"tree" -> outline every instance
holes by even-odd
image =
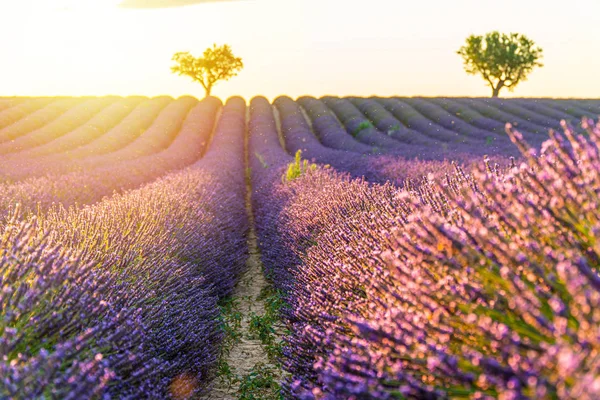
[[[172,58],[177,64],[171,67],[172,72],[181,75],[186,75],[197,81],[204,87],[206,96],[210,96],[213,85],[218,81],[223,80],[228,80],[237,75],[237,72],[243,68],[243,63],[241,58],[234,56],[230,46],[226,44],[221,46],[214,44],[212,48],[207,48],[204,52],[202,57],[195,58],[188,52],[176,52]]]
[[[525,36],[516,33],[502,34],[495,31],[485,35],[485,37],[472,35],[466,39],[466,44],[456,52],[463,57],[465,70],[468,74],[475,75],[480,74],[488,82],[492,89],[492,97],[497,97],[501,89],[505,87],[512,91],[520,82],[525,81],[534,67],[543,66],[539,61],[542,56],[542,49],[535,46],[534,42]]]

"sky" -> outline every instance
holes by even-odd
[[[513,93],[503,90],[500,96],[600,98],[600,4],[599,0],[505,0],[501,1],[483,0],[368,0],[243,0],[237,1],[147,0],[0,0],[0,96],[112,95],[191,95],[203,98],[203,88],[189,78],[170,73],[174,52],[188,51],[197,56],[214,43],[228,43],[246,65],[239,75],[214,87],[213,94],[224,99],[235,94],[248,98],[261,94],[271,99],[282,94],[297,97],[302,95],[417,96],[490,96],[491,90],[481,78],[467,75],[457,51],[468,35],[494,31],[523,33],[544,49],[544,67],[534,70],[527,81],[520,84]]]

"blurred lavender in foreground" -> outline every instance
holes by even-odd
[[[495,165],[488,160],[470,174],[459,166],[439,184],[428,179],[402,190],[387,186],[371,185],[322,170],[308,173],[278,189],[285,204],[279,216],[280,239],[293,248],[300,264],[283,263],[293,276],[285,318],[291,331],[284,357],[285,368],[293,374],[287,392],[297,398],[357,399],[376,398],[540,398],[591,399],[600,397],[600,339],[598,335],[600,292],[598,236],[600,232],[600,127],[584,121],[588,136],[576,135],[564,124],[564,138],[551,131],[551,139],[544,143],[538,157],[522,139],[520,134],[508,126],[508,134],[524,155],[523,165]]]

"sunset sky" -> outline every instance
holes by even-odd
[[[470,33],[481,34],[494,30],[524,33],[544,49],[543,68],[537,70],[512,93],[503,90],[501,96],[568,97],[600,97],[600,0],[504,0],[500,2],[477,0],[362,1],[344,0],[253,0],[206,2],[179,7],[157,8],[127,8],[118,0],[0,0],[0,96],[140,94],[151,96],[162,94],[204,96],[200,85],[170,72],[171,58],[176,51],[189,51],[196,55],[212,44],[229,43],[246,65],[239,76],[215,86],[213,94],[223,98],[238,94],[248,98],[260,94],[273,98],[283,93],[294,97],[305,94],[367,95],[490,96],[490,91],[481,78],[466,75],[456,51]],[[126,0],[130,5],[142,4],[137,0]],[[177,0],[182,3],[193,3],[189,0]],[[160,0],[147,1],[159,5]]]

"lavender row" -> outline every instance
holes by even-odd
[[[279,141],[276,123],[271,105],[264,97],[256,97],[251,100],[248,127],[248,163],[250,170],[252,192],[251,197],[255,228],[262,262],[266,275],[271,281],[279,283],[278,290],[286,291],[286,287],[282,283],[289,282],[290,276],[287,269],[280,266],[291,264],[297,259],[281,239],[282,232],[278,223],[278,217],[283,203],[275,190],[282,182],[287,166],[294,159],[281,146]]]
[[[66,153],[66,157],[74,159],[80,159],[88,157],[111,153],[122,148],[138,139],[157,119],[160,114],[169,107],[173,101],[172,97],[165,96],[161,96],[142,103],[129,114],[115,127],[96,139],[82,146],[76,148]]]
[[[465,137],[464,142],[451,146],[452,152],[456,146],[458,151],[462,144],[464,148],[470,147],[470,152],[482,156],[485,154],[494,155],[516,155],[514,147],[504,132],[499,135],[481,128],[475,127],[450,113],[440,106],[419,98],[407,98],[401,100],[410,105],[424,116],[447,129],[457,132]]]
[[[548,128],[532,123],[527,120],[514,115],[494,106],[495,104],[482,99],[475,99],[457,98],[456,101],[463,104],[488,117],[496,120],[502,123],[510,123],[522,130],[523,130],[523,134],[530,138],[538,135],[544,138]]]
[[[217,98],[206,98],[189,112],[178,134],[168,148],[153,154],[104,166],[87,171],[74,172],[63,175],[32,178],[13,184],[3,184],[0,199],[1,208],[6,210],[9,204],[19,202],[27,212],[48,208],[56,202],[68,206],[74,204],[91,204],[114,192],[134,188],[157,178],[170,171],[186,167],[198,160],[205,150],[211,135],[218,110],[222,104]]]
[[[540,127],[541,128],[539,132],[546,132],[549,128],[560,129],[559,119],[554,119],[546,118],[537,113],[533,112],[522,106],[517,102],[511,100],[499,99],[486,99],[484,100],[480,100],[493,106],[525,120]]]
[[[188,113],[199,102],[193,97],[183,97],[170,103],[156,115],[150,125],[146,128],[129,127],[125,130],[115,129],[86,146],[63,155],[54,154],[44,158],[40,158],[33,161],[28,160],[28,167],[15,168],[15,165],[11,165],[12,171],[11,175],[4,173],[14,179],[51,174],[62,174],[72,171],[88,171],[108,165],[113,165],[125,160],[129,161],[156,153],[168,148],[178,133]],[[129,131],[139,134],[128,144],[126,138]],[[109,140],[113,142],[115,146],[108,146],[104,144]],[[89,148],[88,155],[85,150]]]
[[[453,160],[462,164],[470,164],[474,161],[475,157],[479,157],[488,152],[492,153],[492,148],[488,147],[483,150],[478,147],[468,143],[440,149],[416,145],[402,145],[387,156],[360,154],[338,149],[327,148],[314,136],[298,104],[287,97],[280,97],[274,102],[280,117],[282,134],[286,148],[289,154],[294,154],[300,149],[303,158],[325,165],[329,165],[341,173],[346,173],[355,178],[360,178],[375,183],[384,183],[389,181],[398,186],[403,186],[407,180],[419,179],[434,169],[439,174],[453,169],[449,160]],[[312,128],[316,130],[332,126],[328,124],[322,127],[316,125]],[[503,160],[498,155],[494,160]]]
[[[15,106],[24,101],[25,98],[21,97],[0,97],[0,112],[1,112],[7,109]]]
[[[0,171],[5,180],[16,181],[31,177],[43,176],[49,174],[59,174],[84,168],[77,162],[84,158],[103,155],[119,150],[146,132],[162,109],[170,103],[171,99],[167,97],[160,97],[141,104],[115,127],[101,136],[91,140],[95,136],[86,137],[87,144],[61,154],[52,153],[41,157],[32,157],[25,153],[8,154],[2,157],[4,162]],[[8,143],[9,149],[14,143],[16,150],[26,150],[22,145],[26,145],[32,135],[35,143],[36,140],[46,141],[37,137],[39,133],[35,131],[21,137],[12,143]],[[73,131],[79,135],[88,133],[91,126],[85,126],[80,129]],[[52,131],[42,130],[41,135],[47,135],[52,136]]]
[[[37,102],[33,101],[15,107],[20,112],[15,114],[12,120],[9,119],[10,125],[4,127],[0,131],[0,142],[4,142],[12,140],[54,121],[70,109],[79,105],[86,100],[79,98],[65,98],[63,99],[56,99],[48,104],[46,103],[44,99]],[[20,114],[26,110],[28,111],[37,110],[26,115]],[[41,109],[35,109],[42,104],[47,104]],[[10,109],[4,112],[9,115]],[[33,107],[26,108],[30,103]]]
[[[357,140],[369,145],[376,146],[381,149],[380,152],[392,153],[402,148],[402,144],[397,142],[389,136],[390,131],[381,131],[378,126],[374,126],[351,102],[346,99],[342,99],[331,97],[324,97],[323,101],[344,125],[348,134],[354,136]]]
[[[27,132],[0,144],[0,154],[4,154],[18,152],[47,143],[72,131],[88,124],[91,119],[115,103],[118,99],[115,97],[106,97],[104,98],[93,98],[75,105],[54,120],[32,131]]]
[[[25,101],[19,102],[15,104],[11,102],[8,107],[0,112],[0,130],[20,120],[26,116],[35,112],[50,104],[55,99],[51,98],[30,98]]]
[[[367,137],[373,138],[362,142],[369,143],[375,143],[380,146],[375,149],[353,140],[352,136],[344,130],[332,112],[343,121],[347,121],[346,126],[350,131],[359,127],[361,123],[368,121],[350,101],[343,99],[328,97],[323,101],[308,97],[303,97],[297,101],[306,111],[312,123],[312,130],[324,145],[330,148],[371,155],[368,162],[371,167],[375,164],[383,166],[389,163],[397,166],[406,164],[417,158],[442,160],[449,154],[432,147],[433,141],[426,145],[401,143],[377,130],[372,126],[360,130],[356,136],[364,135],[363,139]],[[384,108],[372,100],[358,100],[372,111],[375,107]],[[396,181],[405,178],[408,174],[395,175],[391,177],[380,173],[382,179],[392,179]],[[455,152],[451,155],[458,159],[463,156]],[[424,137],[415,131],[413,136],[422,138]],[[387,153],[390,157],[380,157],[380,153]],[[419,139],[414,141],[419,144]]]
[[[278,285],[287,286],[290,306],[285,317],[291,334],[287,339],[284,367],[293,375],[287,389],[293,398],[441,398],[461,396],[477,398],[595,398],[599,395],[600,364],[595,356],[600,348],[595,331],[600,319],[595,311],[600,302],[599,251],[595,245],[600,224],[598,189],[600,185],[600,126],[590,130],[589,141],[566,130],[567,141],[557,136],[543,145],[543,157],[534,158],[518,133],[511,130],[511,138],[519,146],[526,161],[521,167],[500,168],[489,163],[470,174],[459,168],[441,187],[431,182],[412,191],[402,191],[389,186],[373,186],[326,171],[314,171],[272,190],[283,205],[277,219],[279,240],[291,247],[299,263],[273,263],[289,270],[277,275],[292,277]]]
[[[423,100],[433,103],[441,107],[453,116],[461,119],[469,124],[481,129],[503,135],[505,134],[505,124],[494,119],[489,118],[469,107],[456,101],[456,99],[450,98],[428,98]]]
[[[598,104],[597,100],[566,100],[567,103],[578,107],[581,109],[587,110],[588,112],[592,113],[594,118],[600,115],[600,104]]]
[[[582,118],[597,118],[596,114],[581,107],[582,102],[587,105],[587,102],[582,100],[551,99],[545,98],[524,98],[502,99],[477,98],[467,99],[455,98],[451,100],[468,100],[491,105],[503,115],[511,115],[515,118],[519,119],[532,123],[538,127],[540,133],[544,133],[549,128],[561,129],[557,121],[564,120],[570,123],[578,129]],[[510,118],[503,122],[511,122]]]
[[[572,115],[557,108],[553,108],[541,101],[526,99],[514,99],[513,102],[524,109],[532,111],[534,116],[531,117],[535,119],[546,126],[552,126],[556,128],[556,121],[564,120],[571,125],[577,127],[579,124],[583,115]],[[535,117],[536,114],[543,118]]]
[[[315,133],[322,144],[331,148],[359,153],[370,154],[379,151],[381,151],[374,142],[368,144],[357,141],[355,137],[360,133],[358,129],[358,124],[348,133],[346,129],[349,129],[347,123],[342,118],[341,122],[347,127],[345,129],[340,125],[339,114],[337,116],[328,107],[323,101],[310,97],[305,96],[298,99],[297,102],[306,112],[311,122],[313,132]]]
[[[54,119],[31,131],[18,132],[17,136],[12,137],[7,141],[0,144],[0,154],[4,154],[23,150],[29,147],[50,141],[85,124],[94,116],[99,112],[114,103],[118,99],[115,97],[105,97],[103,98],[93,98],[74,105]],[[34,117],[30,116],[23,119],[30,121]]]
[[[466,138],[463,142],[451,144],[444,142],[437,142],[422,134],[417,131],[401,128],[402,124],[396,119],[375,99],[351,98],[351,102],[345,99],[327,98],[329,104],[336,112],[340,118],[346,118],[364,122],[364,117],[360,118],[355,114],[363,112],[375,123],[377,128],[387,130],[390,137],[383,135],[381,131],[376,131],[392,144],[383,146],[390,155],[401,156],[394,160],[390,157],[384,157],[373,159],[379,164],[383,164],[380,160],[386,160],[390,163],[404,166],[409,159],[419,163],[423,160],[435,160],[442,161],[447,159],[462,160],[468,160],[488,154],[509,154],[512,149],[507,149],[508,138],[502,137],[483,143],[479,138]],[[477,133],[477,129],[469,127],[472,136]],[[489,136],[489,132],[481,131],[485,134]],[[359,107],[360,111],[353,105],[355,104]],[[399,139],[405,143],[398,143]]]
[[[304,158],[311,160],[324,165],[328,165],[340,171],[347,173],[356,178],[364,178],[372,182],[385,182],[387,179],[381,175],[373,165],[373,157],[365,154],[360,155],[350,152],[337,149],[333,149],[323,146],[313,134],[305,118],[299,105],[288,97],[283,96],[275,99],[274,104],[278,111],[281,125],[281,132],[284,138],[286,149],[290,154],[294,154],[300,149]]]
[[[406,149],[406,157],[418,158],[428,160],[440,160],[456,158],[466,158],[480,157],[486,154],[509,154],[512,149],[508,147],[505,139],[494,134],[471,126],[464,126],[463,129],[451,130],[431,120],[434,119],[438,122],[451,127],[456,123],[458,119],[448,114],[441,113],[439,109],[435,118],[430,115],[426,116],[420,113],[409,104],[393,98],[380,98],[376,99],[353,99],[362,109],[380,107],[396,117],[410,128],[418,132],[432,142],[428,145],[410,147]],[[427,111],[431,111],[431,107],[435,108],[432,104],[430,108],[426,107]],[[469,130],[469,135],[463,134]],[[481,138],[476,135],[485,136]]]
[[[415,130],[408,128],[377,102],[373,99],[351,98],[352,104],[356,106],[359,110],[373,122],[379,131],[384,133],[394,139],[408,144],[419,145],[434,146],[438,144],[433,140]],[[331,100],[330,107],[335,107],[335,102]]]
[[[149,99],[139,96],[131,96],[119,100],[97,114],[85,124],[54,139],[47,143],[42,144],[40,141],[31,140],[31,145],[23,146],[19,153],[22,157],[36,157],[53,154],[66,153],[91,142],[115,128],[120,124],[126,124],[126,121],[134,119],[134,117],[127,117],[132,112],[138,113],[140,103],[150,101]]]
[[[597,118],[597,114],[600,114],[600,110],[595,114],[577,104],[570,101],[564,100],[553,100],[541,99],[537,101],[547,106],[573,116],[579,119],[584,118]]]
[[[500,100],[456,98],[449,99],[439,98],[413,98],[379,99],[388,109],[387,111],[372,99],[358,98],[349,98],[360,110],[362,114],[350,109],[343,103],[349,100],[325,97],[328,106],[333,108],[342,120],[346,119],[352,125],[374,123],[379,130],[395,136],[399,132],[406,137],[411,137],[403,133],[407,125],[416,128],[414,138],[430,140],[434,138],[454,144],[467,143],[472,140],[483,141],[487,149],[481,150],[493,154],[509,154],[512,149],[504,133],[504,124],[510,122],[523,131],[528,139],[539,146],[544,136],[538,134],[546,132],[548,128],[560,128],[559,120],[563,119],[574,126],[577,131],[582,132],[577,121],[583,116],[591,116],[581,112],[573,114],[559,111],[558,106],[561,102],[557,100],[544,100],[548,105],[534,99],[520,99]],[[442,148],[451,147],[442,143]],[[350,126],[350,132],[357,127]],[[458,138],[454,132],[460,133]]]
[[[187,398],[203,390],[212,375],[222,334],[219,327],[217,300],[230,293],[246,258],[245,236],[248,228],[244,205],[244,102],[234,98],[225,106],[211,148],[204,158],[186,170],[169,175],[143,188],[109,198],[93,206],[52,209],[41,218],[25,224],[13,219],[3,225],[2,246],[1,328],[4,333],[0,342],[1,397],[30,399],[49,396],[55,398]]]
[[[377,99],[383,106],[407,127],[418,131],[434,140],[454,143],[463,142],[465,138],[457,132],[451,131],[433,122],[426,118],[408,104],[404,103],[397,99],[387,98]]]
[[[430,103],[423,99],[417,98],[404,98],[400,100],[412,107],[424,116],[447,129],[457,132],[466,137],[467,139],[477,141],[483,141],[490,137],[494,138],[495,135],[490,136],[490,132],[473,126],[465,122],[461,119],[449,113],[441,107],[435,104]],[[505,138],[504,133],[500,137]]]

